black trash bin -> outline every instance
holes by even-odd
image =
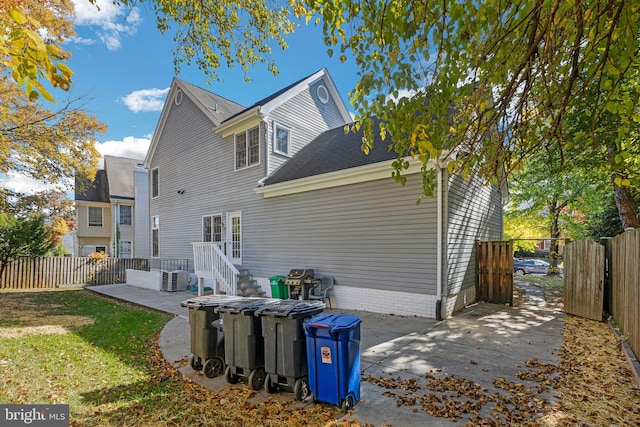
[[[285,387],[294,392],[296,399],[301,401],[305,399],[311,394],[307,374],[307,358],[305,332],[303,326],[304,321],[322,312],[326,305],[320,301],[304,301],[288,299],[277,303],[268,305],[256,310],[255,315],[261,318],[262,334],[264,341],[264,364],[266,373],[265,384],[265,390],[269,393],[275,393],[279,387]]]
[[[219,314],[215,312],[215,308],[225,303],[240,299],[240,297],[221,295],[210,295],[197,297],[181,302],[181,306],[189,308],[190,340],[190,349],[192,354],[190,362],[192,368],[197,371],[202,370],[207,377],[212,378],[221,375],[225,370],[224,355],[224,336],[222,326],[219,320]]]
[[[262,335],[260,319],[254,315],[255,311],[266,305],[276,303],[279,299],[263,298],[243,298],[239,300],[230,302],[214,309],[220,314],[224,325],[225,335],[224,349],[226,365],[225,376],[228,383],[232,384],[236,383],[242,378],[246,379],[251,387],[256,391],[263,387],[266,374],[264,368],[264,341]]]

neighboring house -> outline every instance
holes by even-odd
[[[551,248],[551,243],[552,243],[551,239],[540,239],[536,244],[534,251],[540,253],[548,254],[550,252]],[[564,240],[562,239],[558,241],[558,252],[563,254],[564,250]]]
[[[62,236],[61,240],[61,244],[67,249],[67,254],[72,257],[75,256],[75,249],[77,237],[77,232],[74,230],[69,232]]]
[[[124,258],[132,258],[135,245],[135,201],[134,170],[141,160],[110,156],[104,156],[104,168],[97,171],[94,181],[88,186],[76,181],[76,188],[85,187],[84,191],[76,191],[75,198],[77,221],[77,240],[74,252],[79,256],[86,256],[95,252],[104,252],[113,257]]]
[[[468,181],[447,174],[446,161],[441,165],[430,162],[438,181],[437,196],[416,203],[422,191],[419,165],[412,161],[405,187],[391,179],[391,164],[396,156],[387,150],[388,142],[377,141],[368,156],[361,152],[361,135],[344,133],[344,125],[352,120],[327,71],[323,69],[247,108],[178,79],[174,80],[144,164],[149,171],[151,239],[152,258],[196,258],[196,274],[222,282],[224,274],[212,275],[198,269],[203,248],[219,246],[224,263],[246,268],[264,291],[269,292],[269,276],[287,274],[292,268],[313,268],[317,275],[331,275],[336,279],[331,298],[334,307],[430,317],[445,317],[475,299],[475,241],[502,238],[502,210],[500,190],[475,178]]]

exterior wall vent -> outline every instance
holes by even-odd
[[[320,85],[317,89],[317,95],[320,101],[324,104],[326,104],[329,100],[329,94],[327,89],[324,85]]]

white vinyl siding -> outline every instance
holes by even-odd
[[[88,227],[103,227],[103,211],[102,207],[88,206]]]
[[[162,231],[159,236],[160,257],[164,259],[188,259],[193,266],[193,242],[201,242],[203,238],[203,216],[244,210],[249,198],[253,201],[259,197],[253,191],[260,179],[264,178],[265,169],[261,167],[246,168],[242,173],[235,173],[234,150],[235,137],[231,135],[223,139],[216,133],[212,131],[212,124],[194,104],[189,97],[185,96],[179,108],[173,108],[169,111],[167,120],[149,168],[159,167],[162,171],[159,184],[162,189],[186,188],[185,194],[180,195],[175,191],[164,191],[162,197],[149,201],[149,216],[162,216]],[[264,159],[264,149],[267,145],[262,143],[257,147],[262,150],[259,154],[260,159]],[[260,125],[259,134],[264,134],[264,126]],[[265,142],[264,137],[260,135],[260,141]],[[180,140],[180,144],[173,143]]]
[[[244,132],[235,135],[235,169],[238,170],[259,164],[260,162],[260,148],[259,127],[255,127]]]
[[[277,150],[274,125],[267,126],[270,158],[269,157],[267,174],[271,173],[324,131],[346,125],[335,102],[331,97],[325,105],[318,97],[317,89],[319,85],[325,85],[324,80],[320,79],[310,87],[276,108],[269,113],[269,121],[283,125],[290,133],[288,150],[285,156]]]
[[[436,230],[435,199],[426,199],[416,205],[421,190],[419,175],[409,176],[407,185],[403,187],[391,179],[380,180],[265,199],[261,200],[258,206],[243,212],[244,241],[243,264],[256,276],[269,277],[275,274],[286,274],[291,268],[314,268],[318,275],[327,274],[334,276],[338,285],[362,288],[391,290],[434,295],[436,291]]]
[[[447,274],[448,286],[445,294],[449,296],[455,295],[463,290],[475,287],[476,275],[475,263],[476,251],[476,241],[481,240],[499,240],[503,239],[502,226],[502,204],[498,187],[486,185],[482,179],[474,175],[467,180],[456,175],[449,177],[449,183],[447,220],[448,226],[447,249]]]

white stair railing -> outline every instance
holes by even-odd
[[[214,294],[223,293],[236,296],[237,290],[237,283],[239,271],[227,257],[216,243],[206,242],[193,242],[194,260],[194,270],[195,274],[198,278],[198,295],[203,295],[204,279],[212,279],[214,283]]]

